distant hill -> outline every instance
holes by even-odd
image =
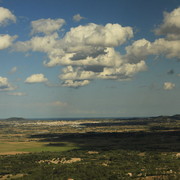
[[[21,117],[12,117],[10,118],[5,119],[8,121],[22,121],[27,120]]]
[[[163,121],[162,122],[166,120],[168,121],[171,120],[180,120],[180,114],[176,114],[176,115],[169,116],[165,116],[161,115],[162,116],[151,117],[151,120],[159,121]]]
[[[144,119],[156,121],[173,120],[180,120],[180,114],[176,114],[176,115],[169,116],[165,116],[161,115],[162,116],[147,117],[138,117],[130,118],[126,118],[126,120],[146,120]],[[22,117],[11,117],[4,120],[11,121],[21,121],[28,120]],[[119,120],[123,119],[124,118],[120,118]]]
[[[177,114],[170,117],[173,119],[175,119],[180,120],[180,114]]]

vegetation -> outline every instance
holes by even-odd
[[[15,120],[11,121],[1,120],[0,123],[0,154],[0,179],[45,180],[66,180],[70,179],[79,180],[121,180],[135,179],[140,180],[147,179],[176,180],[180,179],[180,145],[179,141],[180,134],[179,130],[180,126],[179,122],[180,118],[176,115],[171,117],[160,117],[135,119],[110,119],[82,120],[74,122],[65,122],[45,121]]]

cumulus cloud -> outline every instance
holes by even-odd
[[[62,71],[59,77],[62,81],[62,86],[71,87],[76,87],[88,85],[92,80],[97,78],[102,79],[128,79],[132,77],[136,72],[143,71],[147,68],[145,62],[142,63],[141,61],[131,64],[127,63],[119,52],[115,50],[115,47],[119,46],[126,42],[129,39],[133,37],[133,31],[131,27],[124,27],[119,24],[107,24],[104,26],[92,23],[82,26],[81,25],[70,29],[70,31],[65,34],[61,39],[56,31],[51,34],[45,33],[45,36],[37,36],[33,37],[28,41],[22,42],[18,42],[14,45],[15,51],[37,51],[46,53],[50,61],[44,63],[44,65],[48,67],[52,67],[57,65],[61,65],[65,66]],[[24,81],[27,82],[28,80]]]
[[[12,36],[5,34],[7,35],[0,35],[0,50],[10,47],[13,43],[13,41],[18,37],[16,36]]]
[[[175,88],[175,84],[170,82],[165,82],[163,86],[164,89],[167,90],[171,90]]]
[[[39,33],[43,33],[43,36],[33,36],[30,40],[22,42],[17,42],[14,46],[15,50],[20,51],[36,51],[45,53],[49,59],[43,62],[44,66],[49,67],[53,67],[58,65],[63,66],[59,79],[62,81],[62,86],[69,87],[78,87],[87,85],[95,79],[126,80],[132,79],[138,72],[146,71],[147,69],[146,60],[150,55],[157,56],[161,55],[167,58],[180,58],[180,39],[172,37],[178,37],[180,32],[179,29],[179,14],[180,8],[178,8],[169,13],[165,13],[163,23],[154,31],[158,35],[164,35],[160,38],[156,38],[152,43],[144,38],[135,41],[130,45],[126,47],[123,55],[115,48],[122,45],[133,37],[133,30],[130,26],[124,27],[119,24],[113,24],[109,23],[105,25],[101,25],[90,23],[86,25],[82,25],[72,28],[61,37],[56,31],[60,29],[65,22],[50,19],[42,19],[32,22],[32,34]],[[80,14],[75,18],[77,18],[81,19]],[[171,30],[175,27],[177,31]],[[52,25],[52,29],[47,26]]]
[[[10,10],[3,7],[0,7],[0,23],[1,27],[3,25],[5,25],[10,21],[16,22],[16,18],[14,14],[13,16],[13,14]]]
[[[179,58],[180,52],[180,40],[168,40],[162,38],[155,40],[152,44],[152,45],[151,49],[150,54],[159,55],[163,55],[168,58]]]
[[[59,79],[66,80],[79,80],[90,79],[94,79],[95,73],[91,71],[84,71],[83,68],[80,67],[74,68],[71,66],[67,66],[67,67],[63,69],[63,75],[62,73],[59,77],[61,78]]]
[[[175,40],[179,39],[180,41],[180,7],[179,7],[175,9],[172,12],[168,13],[169,12],[164,12],[164,18],[163,22],[155,31],[156,34],[159,35],[165,35],[168,39]]]
[[[150,42],[146,40],[143,39],[136,41],[131,45],[127,47],[126,46],[127,55],[126,53],[126,58],[131,62],[137,62],[139,61],[147,58],[147,56],[152,55],[162,55],[169,59],[172,58],[179,58],[180,46],[180,41],[178,40],[172,40],[170,41],[163,38],[161,38],[154,41],[155,42]],[[141,46],[138,45],[138,44],[143,41],[145,44]]]
[[[5,77],[1,77],[0,75],[0,91],[6,91],[13,90],[16,88],[10,83],[9,83],[8,79]]]
[[[99,74],[98,77],[100,77],[102,79],[107,79],[124,80],[128,80],[132,78],[135,74],[139,72],[144,71],[147,69],[146,63],[143,61],[138,62],[137,64],[133,64],[127,63],[124,64],[119,67],[115,68],[104,68],[104,71]]]
[[[73,20],[77,22],[81,21],[82,19],[86,19],[79,14],[77,14],[73,16]]]
[[[121,62],[121,57],[118,52],[114,50],[114,47],[118,46],[124,43],[133,36],[132,28],[128,27],[123,27],[117,24],[109,24],[102,26],[92,23],[84,26],[79,26],[75,28],[71,28],[71,30],[65,34],[64,38],[57,42],[56,46],[48,53],[49,61],[43,63],[48,67],[52,67],[58,65],[62,65],[83,66],[112,66],[116,65]]]
[[[50,19],[41,19],[34,21],[31,22],[32,29],[31,34],[39,33],[50,34],[56,31],[61,29],[61,27],[65,24],[65,20],[63,19],[52,19],[48,18]]]
[[[65,80],[62,84],[62,86],[66,87],[70,87],[77,88],[79,87],[88,85],[90,82],[89,80],[77,80],[79,81],[75,80]]]
[[[162,55],[169,59],[174,58],[179,58],[180,54],[180,8],[178,8],[169,13],[167,12],[164,13],[164,19],[162,24],[156,29],[155,30],[156,35],[162,35],[165,37],[163,38],[156,39],[153,43],[145,39],[141,39],[136,41],[131,45],[125,48],[127,53],[126,52],[125,58],[130,62],[137,62],[146,59],[150,55],[158,55],[156,56]]]
[[[47,52],[51,55],[56,55],[54,54],[59,53],[59,50],[63,51],[65,53],[73,53],[70,55],[75,55],[75,53],[82,52],[88,53],[87,56],[98,56],[98,54],[103,53],[104,53],[105,48],[118,46],[124,43],[130,38],[133,36],[133,32],[131,27],[122,27],[121,25],[117,24],[108,24],[104,26],[98,25],[93,23],[83,26],[79,26],[75,28],[70,28],[72,29],[68,32],[66,34],[62,39],[58,40],[59,38],[58,34],[56,33],[44,36],[36,36],[31,39],[31,40],[23,42],[19,42],[15,45],[16,50],[22,51],[26,51],[31,49],[35,51],[42,51]],[[76,58],[77,60],[78,54],[77,57],[73,57]],[[45,47],[47,46],[48,48]]]
[[[53,33],[53,34],[45,36],[36,36],[32,38],[30,39],[32,40],[22,42],[20,41],[15,44],[14,44],[13,48],[17,51],[24,51],[24,52],[32,50],[30,51],[36,51],[48,53],[52,51],[55,47],[57,43],[58,35],[57,33]]]
[[[151,42],[147,41],[149,40],[143,39],[141,39],[136,41],[131,45],[126,47],[125,50],[126,48],[126,52],[125,59],[130,63],[137,63],[143,60],[145,60],[150,53],[152,47]]]
[[[96,45],[94,46],[111,47],[118,46],[124,43],[128,39],[132,37],[133,36],[133,32],[131,27],[123,27],[119,24],[111,24],[109,23],[104,26],[99,25],[92,23],[89,24],[84,26],[79,26],[75,28],[71,28],[71,30],[65,34],[64,41],[67,45],[69,44],[72,46],[70,47],[77,45],[87,45],[91,46]]]
[[[131,45],[125,48],[127,53],[126,53],[125,57],[127,61],[132,63],[139,62],[139,61],[147,59],[148,56],[151,55],[158,55],[156,56],[162,55],[166,57],[167,58],[179,58],[180,46],[180,40],[167,40],[163,38],[159,38],[161,39],[158,39],[153,42],[147,41],[149,40],[141,39],[136,41]]]
[[[34,74],[30,76],[24,81],[27,83],[39,83],[46,82],[49,80],[42,74]]]

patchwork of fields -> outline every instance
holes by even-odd
[[[0,120],[0,179],[14,179],[58,179],[67,180],[68,178],[84,180],[89,178],[98,180],[105,179],[176,179],[180,178],[179,170],[180,164],[180,138],[180,120],[179,116],[173,116],[169,117],[138,118],[126,119],[88,119],[73,121],[30,120],[20,119]]]

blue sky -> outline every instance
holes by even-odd
[[[1,118],[5,118],[15,116],[29,118],[72,117],[122,117],[168,115],[179,113],[180,101],[180,10],[180,2],[177,0],[154,0],[150,1],[140,0],[90,0],[38,0],[34,1],[30,0],[0,0],[0,110]]]

